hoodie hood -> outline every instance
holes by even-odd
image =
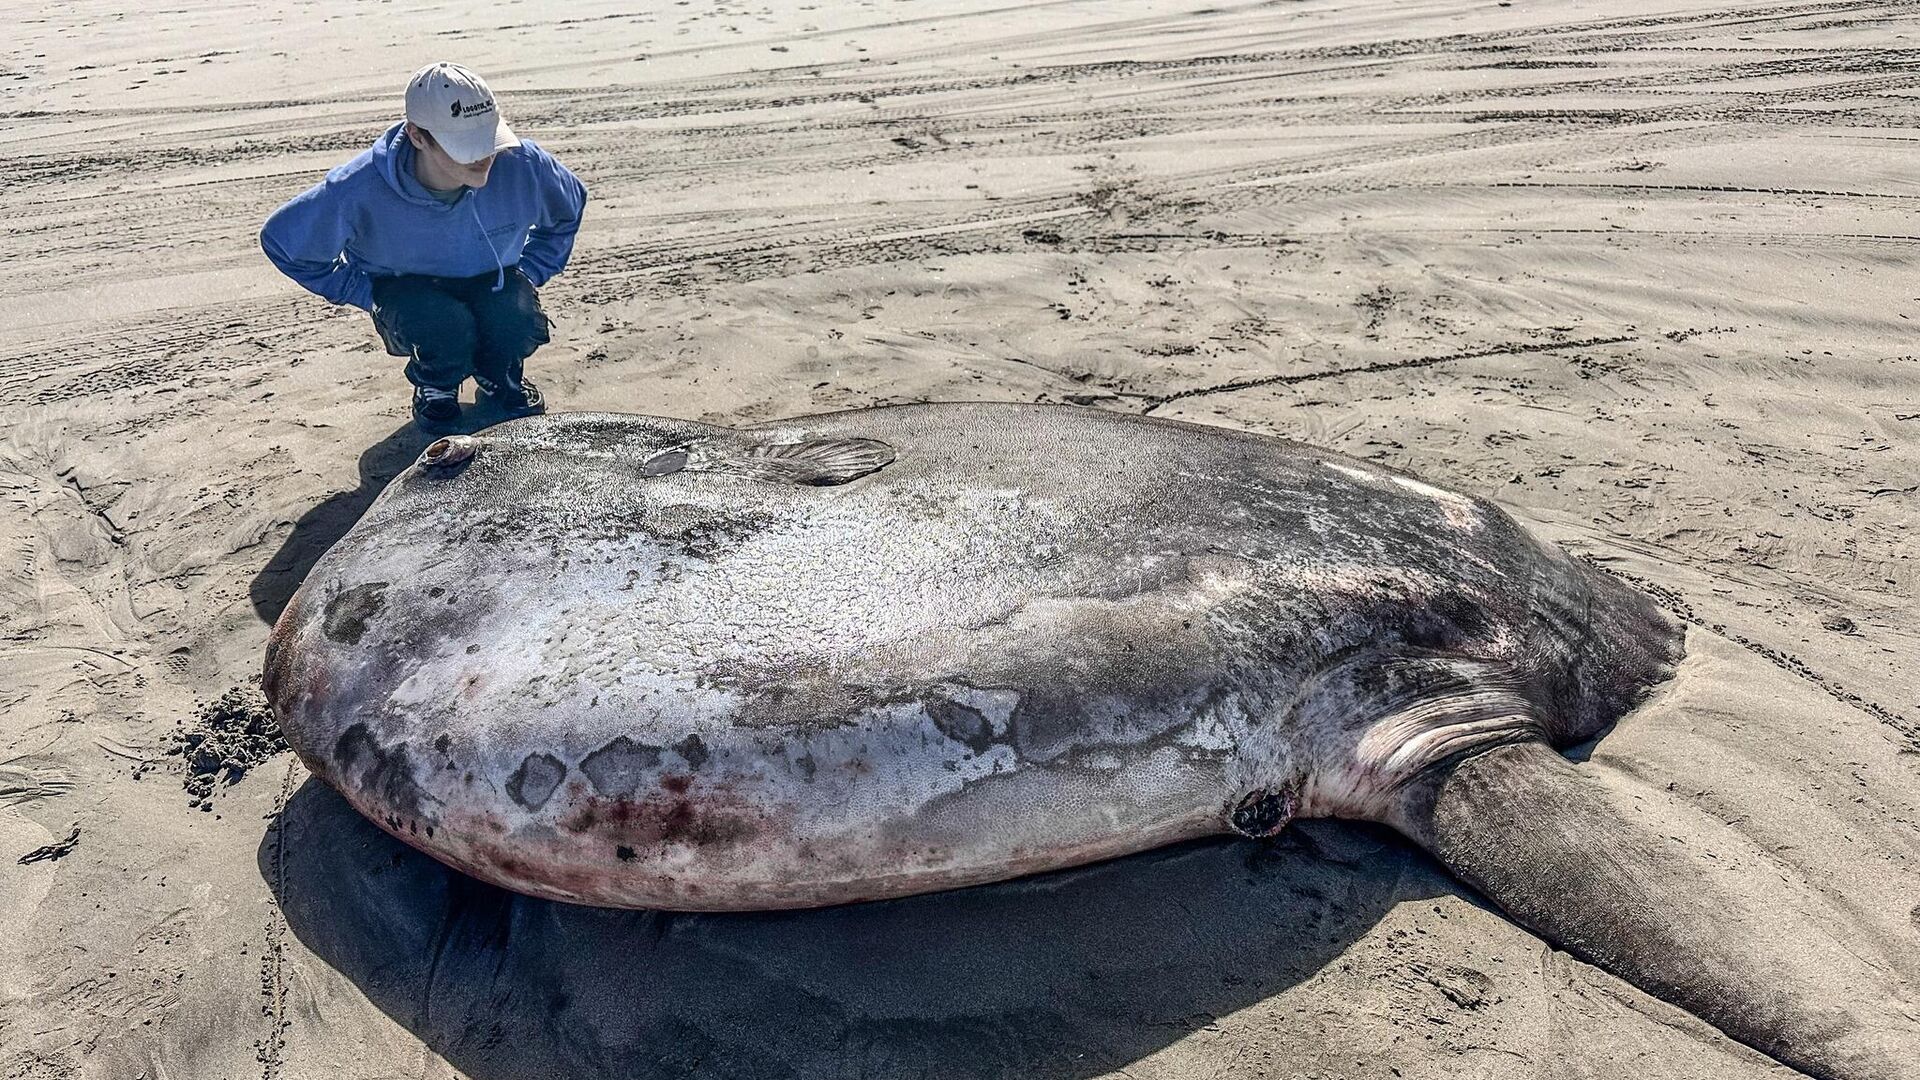
[[[392,190],[407,202],[438,212],[448,212],[453,204],[440,201],[416,178],[413,168],[413,161],[416,151],[406,136],[404,121],[395,124],[380,136],[371,147],[372,163]]]

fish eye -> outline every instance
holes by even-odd
[[[462,435],[454,435],[438,439],[423,451],[419,459],[419,465],[432,468],[445,468],[465,461],[473,456],[477,447],[473,437]]]

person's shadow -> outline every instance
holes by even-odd
[[[1456,891],[1436,867],[1383,829],[1314,822],[1268,845],[1225,839],[1184,844],[1085,868],[953,892],[809,911],[710,915],[596,909],[527,898],[471,879],[388,837],[318,780],[308,779],[258,848],[258,863],[297,939],[356,984],[373,1004],[475,1080],[709,1077],[736,1080],[887,1076],[1077,1080],[1110,1072],[1315,974],[1399,902]]]
[[[286,541],[254,578],[248,591],[257,616],[271,627],[316,561],[356,523],[390,480],[416,459],[430,440],[409,421],[370,447],[359,458],[359,486],[355,490],[334,494],[305,513],[295,524]]]

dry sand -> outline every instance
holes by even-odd
[[[359,312],[333,309],[276,275],[253,242],[262,217],[391,121],[403,73],[442,56],[487,73],[514,121],[582,174],[594,197],[572,268],[545,291],[558,334],[530,365],[555,404],[738,422],[888,402],[999,398],[1140,411],[1303,438],[1496,498],[1570,548],[1644,582],[1693,625],[1690,658],[1669,694],[1601,741],[1597,753],[1729,823],[1849,913],[1870,944],[1914,955],[1920,927],[1920,699],[1915,680],[1920,418],[1913,255],[1920,240],[1920,9],[1900,2],[1773,3],[1728,10],[1682,0],[1353,3],[879,2],[792,4],[223,4],[193,0],[138,14],[98,2],[6,3],[0,83],[1,536],[8,552],[0,643],[0,1078],[752,1077],[1734,1077],[1779,1075],[1766,1059],[1519,929],[1383,829],[1317,823],[1269,847],[1220,841],[1001,887],[816,913],[724,918],[602,912],[517,899],[458,877],[373,830],[282,751],[193,809],[170,745],[200,704],[256,677],[267,626],[309,565],[415,453],[401,376]]]

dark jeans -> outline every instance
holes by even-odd
[[[375,277],[372,282],[374,323],[390,355],[409,357],[404,374],[415,385],[455,391],[468,376],[488,389],[520,387],[524,360],[549,339],[550,321],[542,311],[534,285],[516,268],[508,268],[501,291],[491,291],[497,274],[489,273],[469,278],[448,278],[414,275]]]

